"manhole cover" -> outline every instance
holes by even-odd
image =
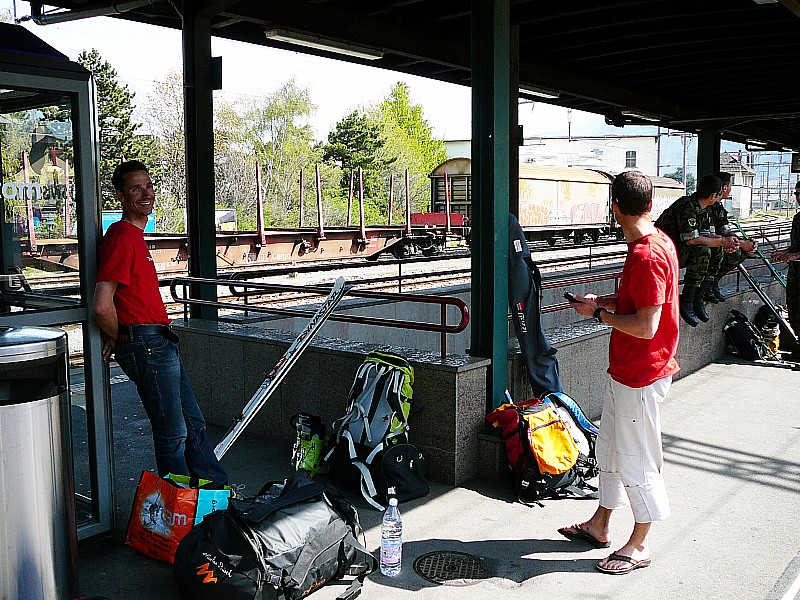
[[[430,553],[420,556],[414,561],[413,568],[415,572],[427,580],[439,584],[454,586],[464,586],[476,584],[481,580],[489,578],[490,574],[480,558],[465,553],[444,551]]]

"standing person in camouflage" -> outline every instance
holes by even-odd
[[[669,236],[675,244],[681,268],[685,267],[684,284],[680,299],[680,316],[692,327],[709,320],[703,299],[716,274],[716,270],[709,275],[709,265],[712,248],[720,247],[732,251],[738,250],[739,242],[737,237],[724,237],[710,233],[710,220],[707,208],[719,200],[721,196],[721,182],[715,175],[706,175],[698,181],[697,189],[693,194],[680,198],[667,208],[656,221],[655,225]]]
[[[719,282],[722,277],[734,269],[741,263],[756,249],[757,245],[754,240],[739,239],[739,247],[735,250],[724,249],[720,247],[711,248],[711,255],[709,263],[709,276],[714,276],[704,296],[704,300],[713,304],[726,301],[726,296],[719,290]],[[721,180],[722,186],[720,199],[705,210],[709,213],[710,225],[711,236],[738,237],[728,220],[728,213],[723,204],[724,200],[730,197],[732,186],[732,177],[730,173],[720,171],[714,174]]]
[[[771,257],[772,262],[789,262],[786,290],[786,296],[788,316],[788,321],[795,333],[800,333],[800,210],[793,217],[789,248],[774,252]],[[800,180],[795,185],[794,196],[800,207]]]

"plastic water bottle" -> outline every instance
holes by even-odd
[[[380,569],[382,574],[391,577],[397,576],[401,572],[402,552],[402,519],[397,504],[397,498],[391,498],[382,520],[381,537]]]

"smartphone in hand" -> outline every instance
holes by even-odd
[[[565,292],[563,296],[567,300],[571,303],[582,303],[582,301],[577,298],[574,294],[568,291],[566,292]]]

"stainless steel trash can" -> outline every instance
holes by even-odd
[[[57,329],[0,327],[0,598],[32,600],[70,599],[77,594],[77,547],[72,470],[68,373],[68,346],[65,332]]]

